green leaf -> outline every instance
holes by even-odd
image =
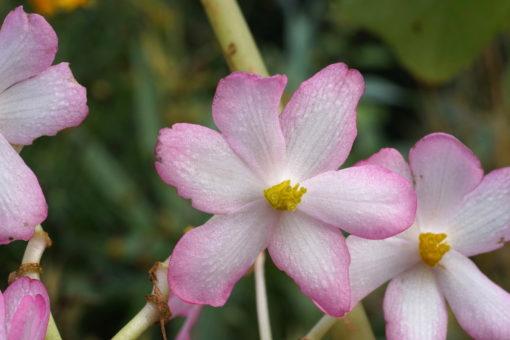
[[[449,80],[476,58],[484,47],[509,23],[510,1],[504,0],[387,0],[341,0],[337,9],[342,20],[356,26],[362,27],[378,35],[393,48],[401,63],[406,67],[418,78],[428,83],[441,83]]]

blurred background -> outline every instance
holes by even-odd
[[[146,275],[153,263],[166,259],[185,227],[201,225],[209,217],[194,210],[157,176],[153,164],[153,151],[159,129],[177,122],[189,122],[211,126],[211,102],[218,80],[230,73],[199,1],[169,0],[37,0],[25,2],[5,0],[0,2],[0,18],[21,3],[27,12],[40,12],[52,24],[59,38],[59,49],[56,62],[69,61],[76,79],[88,89],[89,116],[80,127],[62,132],[54,138],[43,137],[22,151],[22,156],[38,177],[49,204],[49,217],[43,225],[55,243],[43,256],[44,280],[52,298],[52,309],[64,339],[108,339],[142,307],[151,287]],[[510,34],[508,30],[510,2],[503,0],[415,0],[335,0],[331,1],[265,0],[239,1],[270,72],[287,74],[289,78],[288,95],[304,80],[330,63],[342,61],[361,71],[366,81],[366,91],[358,108],[358,136],[348,164],[367,157],[385,146],[397,147],[405,156],[413,144],[426,134],[436,131],[452,133],[473,150],[482,161],[486,171],[510,165]],[[268,262],[266,268],[271,319],[274,339],[296,339],[305,334],[322,315],[290,279]],[[258,339],[253,278],[251,274],[237,284],[228,303],[222,308],[206,307],[194,331],[195,339]],[[473,258],[484,272],[509,292],[510,288],[510,244],[500,250]],[[384,322],[381,303],[384,289],[378,289],[363,302],[377,337],[384,339]],[[2,263],[0,274],[4,278],[19,265],[25,244],[19,241],[0,248]],[[451,315],[448,339],[467,339]],[[167,325],[168,336],[173,339],[182,321],[176,319]],[[142,339],[161,339],[159,328],[155,325]],[[6,280],[2,280],[0,288],[5,290]]]

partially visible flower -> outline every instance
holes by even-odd
[[[473,153],[453,136],[441,133],[435,133],[422,138],[410,152],[408,165],[398,151],[391,149],[383,149],[361,164],[378,164],[399,173],[410,181],[414,181],[418,198],[418,208],[415,224],[408,230],[394,237],[383,240],[365,240],[355,236],[348,236],[347,243],[351,256],[352,306],[386,281],[391,279],[384,300],[384,311],[387,324],[386,331],[388,339],[445,339],[447,331],[447,301],[462,328],[474,339],[510,340],[510,295],[487,278],[468,257],[500,248],[510,238],[510,167],[495,170],[484,176],[479,161]]]
[[[57,12],[62,11],[72,11],[79,7],[84,7],[90,2],[87,0],[31,0],[32,5],[38,13],[49,16],[53,15]]]
[[[34,227],[47,217],[47,206],[37,179],[10,144],[29,145],[35,139],[43,135],[55,135],[59,130],[80,124],[88,113],[86,102],[86,90],[75,81],[67,63],[51,66],[57,50],[57,38],[54,31],[44,18],[36,14],[26,14],[21,6],[8,14],[0,30],[0,216],[0,244],[4,244],[16,239],[28,240],[34,234]]]
[[[388,237],[402,231],[413,222],[416,206],[414,189],[405,179],[381,167],[372,165],[335,171],[347,158],[356,135],[356,106],[364,88],[364,82],[359,72],[339,63],[328,66],[301,85],[285,108],[282,114],[278,116],[281,98],[287,79],[282,75],[263,77],[236,72],[221,80],[218,86],[212,107],[213,118],[221,133],[198,125],[176,124],[170,129],[162,129],[156,151],[156,169],[164,181],[175,186],[182,197],[191,198],[194,208],[216,215],[204,225],[187,232],[176,245],[169,266],[170,290],[185,302],[220,306],[226,302],[234,285],[254,262],[257,255],[267,247],[274,263],[291,277],[320,309],[331,315],[341,316],[348,310],[350,301],[348,270],[349,256],[340,228],[362,237],[377,239]]]
[[[190,334],[192,329],[196,323],[200,314],[203,305],[190,304],[183,301],[174,295],[170,294],[168,302],[170,311],[172,315],[170,319],[177,317],[186,317],[185,321],[175,339],[176,340],[191,340]]]
[[[0,340],[41,340],[45,338],[50,312],[50,301],[46,290],[43,284],[38,280],[31,279],[27,277],[22,277],[13,282],[2,295],[0,291]]]

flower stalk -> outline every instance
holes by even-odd
[[[164,329],[164,325],[171,315],[168,305],[169,290],[167,280],[168,264],[169,258],[163,262],[156,262],[149,272],[149,278],[153,284],[153,289],[152,293],[146,296],[147,301],[145,305],[119,332],[113,336],[112,340],[129,340],[136,339],[148,329],[152,325],[159,322],[161,327],[162,333],[165,340],[166,334]]]
[[[374,340],[375,338],[364,309],[360,302],[352,311],[342,318],[335,318],[328,315],[323,316],[319,321],[302,340],[321,340],[330,330],[331,332],[332,339],[352,340],[359,339]]]
[[[255,263],[255,273],[256,295],[256,300],[258,320],[260,339],[263,340],[272,340],[268,307],[264,273],[265,253],[261,252],[258,256]]]
[[[268,72],[250,31],[237,3],[235,0],[202,0],[203,6],[216,36],[220,44],[226,60],[229,66],[232,71],[242,71],[250,73],[256,73],[264,76],[268,76]]]
[[[41,225],[36,226],[34,234],[27,244],[20,267],[14,272],[9,275],[9,282],[12,282],[18,278],[25,276],[34,279],[40,280],[40,275],[42,271],[40,264],[41,259],[45,249],[51,246],[52,242],[47,232],[44,231]],[[45,340],[60,340],[62,339],[52,314],[50,313],[50,317]]]

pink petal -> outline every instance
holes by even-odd
[[[303,293],[309,297],[325,313],[339,317],[349,311],[350,293],[348,274],[349,256],[343,235],[339,230],[324,224],[299,212],[287,212],[282,214],[282,218],[271,239],[268,249],[272,259],[277,267],[288,274],[300,287]]]
[[[387,281],[394,278],[418,263],[420,260],[418,253],[418,246],[416,242],[412,242],[395,237],[382,240],[369,240],[350,235],[347,239],[346,243],[351,257],[350,271],[351,293],[351,306],[353,307],[360,301],[374,290]]]
[[[87,115],[88,109],[86,102],[86,89],[75,81],[67,63],[61,63],[47,69],[39,75],[16,84],[0,94],[0,131],[10,143],[26,145],[31,144],[33,140],[43,135],[54,135],[62,129],[79,125]]]
[[[275,180],[274,175],[280,173],[283,165],[285,150],[285,143],[280,127],[278,116],[281,97],[287,81],[286,76],[278,75],[270,77],[263,77],[240,72],[235,72],[221,80],[217,88],[212,107],[213,117],[215,123],[225,137],[231,147],[252,169],[269,183]]]
[[[434,133],[424,137],[411,149],[409,157],[418,198],[417,220],[422,231],[440,232],[445,227],[444,220],[460,203],[465,195],[475,188],[480,182],[483,176],[483,171],[480,166],[480,162],[471,151],[453,136],[442,133]]]
[[[391,148],[384,148],[370,157],[355,164],[355,166],[360,166],[370,164],[379,165],[400,175],[408,180],[412,183],[412,178],[411,171],[408,164],[400,153],[400,152],[395,149]]]
[[[435,267],[436,277],[441,290],[444,294],[460,325],[470,336],[476,339],[483,339],[500,340],[510,339],[510,295],[487,278],[476,266],[473,262],[463,255],[455,251],[450,251],[442,258],[440,266]]]
[[[466,196],[459,209],[447,223],[449,227],[448,235],[450,244],[458,251],[462,253],[466,256],[472,256],[477,254],[491,251],[500,247],[510,239],[510,168],[504,168],[493,171],[485,176],[479,186]]]
[[[0,51],[0,93],[4,90],[12,85],[35,75],[49,67],[53,61],[57,50],[57,36],[52,28],[43,17],[37,14],[26,14],[21,5],[8,14],[4,21],[0,30],[0,46],[2,47]]]
[[[35,176],[8,142],[7,142],[0,133],[0,189],[0,229],[0,244],[6,244],[14,240],[28,240],[34,234],[34,227],[44,221],[47,216],[47,207],[43,193]]]
[[[254,175],[230,148],[225,140],[218,132],[198,125],[188,124],[176,124],[170,129],[161,129],[156,148],[156,161],[155,165],[158,173],[165,182],[176,187],[179,195],[185,198],[191,198],[193,207],[206,212],[222,214],[235,212],[248,203],[258,199],[263,199],[264,184]]]
[[[288,167],[292,177],[300,181],[311,177],[325,171],[337,169],[347,158],[357,133],[356,128],[356,106],[364,90],[364,82],[362,76],[357,70],[350,69],[344,64],[338,63],[328,66],[300,85],[285,108],[280,118],[283,131],[287,145],[287,153]]]
[[[249,204],[243,210],[231,215],[215,216],[205,224],[186,233],[177,244],[170,259],[168,276],[170,289],[176,296],[188,303],[207,304],[214,306],[222,306],[228,298],[234,285],[246,272],[253,263],[257,255],[267,247],[272,230],[277,222],[279,214],[265,202],[260,201]]]
[[[50,301],[46,290],[44,286],[40,281],[22,277],[11,284],[7,289],[4,294],[6,309],[6,316],[9,340],[41,340],[45,338],[50,312]]]
[[[7,339],[6,330],[5,309],[5,307],[4,298],[2,292],[0,290],[0,340],[5,340]]]
[[[386,323],[386,334],[388,340],[401,340],[446,339],[447,327],[447,311],[444,299],[438,287],[431,270],[420,264],[391,281],[387,289],[384,299],[384,311]]]
[[[186,319],[175,339],[176,340],[191,340],[191,336],[190,334],[192,329],[198,320],[202,307],[201,305],[189,304],[183,301],[177,297],[172,294],[169,298],[169,307],[172,315],[171,319],[178,316],[187,318]]]
[[[368,165],[326,172],[301,183],[308,190],[303,196],[298,209],[326,223],[343,229],[352,234],[369,239],[381,239],[400,233],[411,225],[414,221],[416,205],[416,196],[410,182],[395,173],[376,165]]]

